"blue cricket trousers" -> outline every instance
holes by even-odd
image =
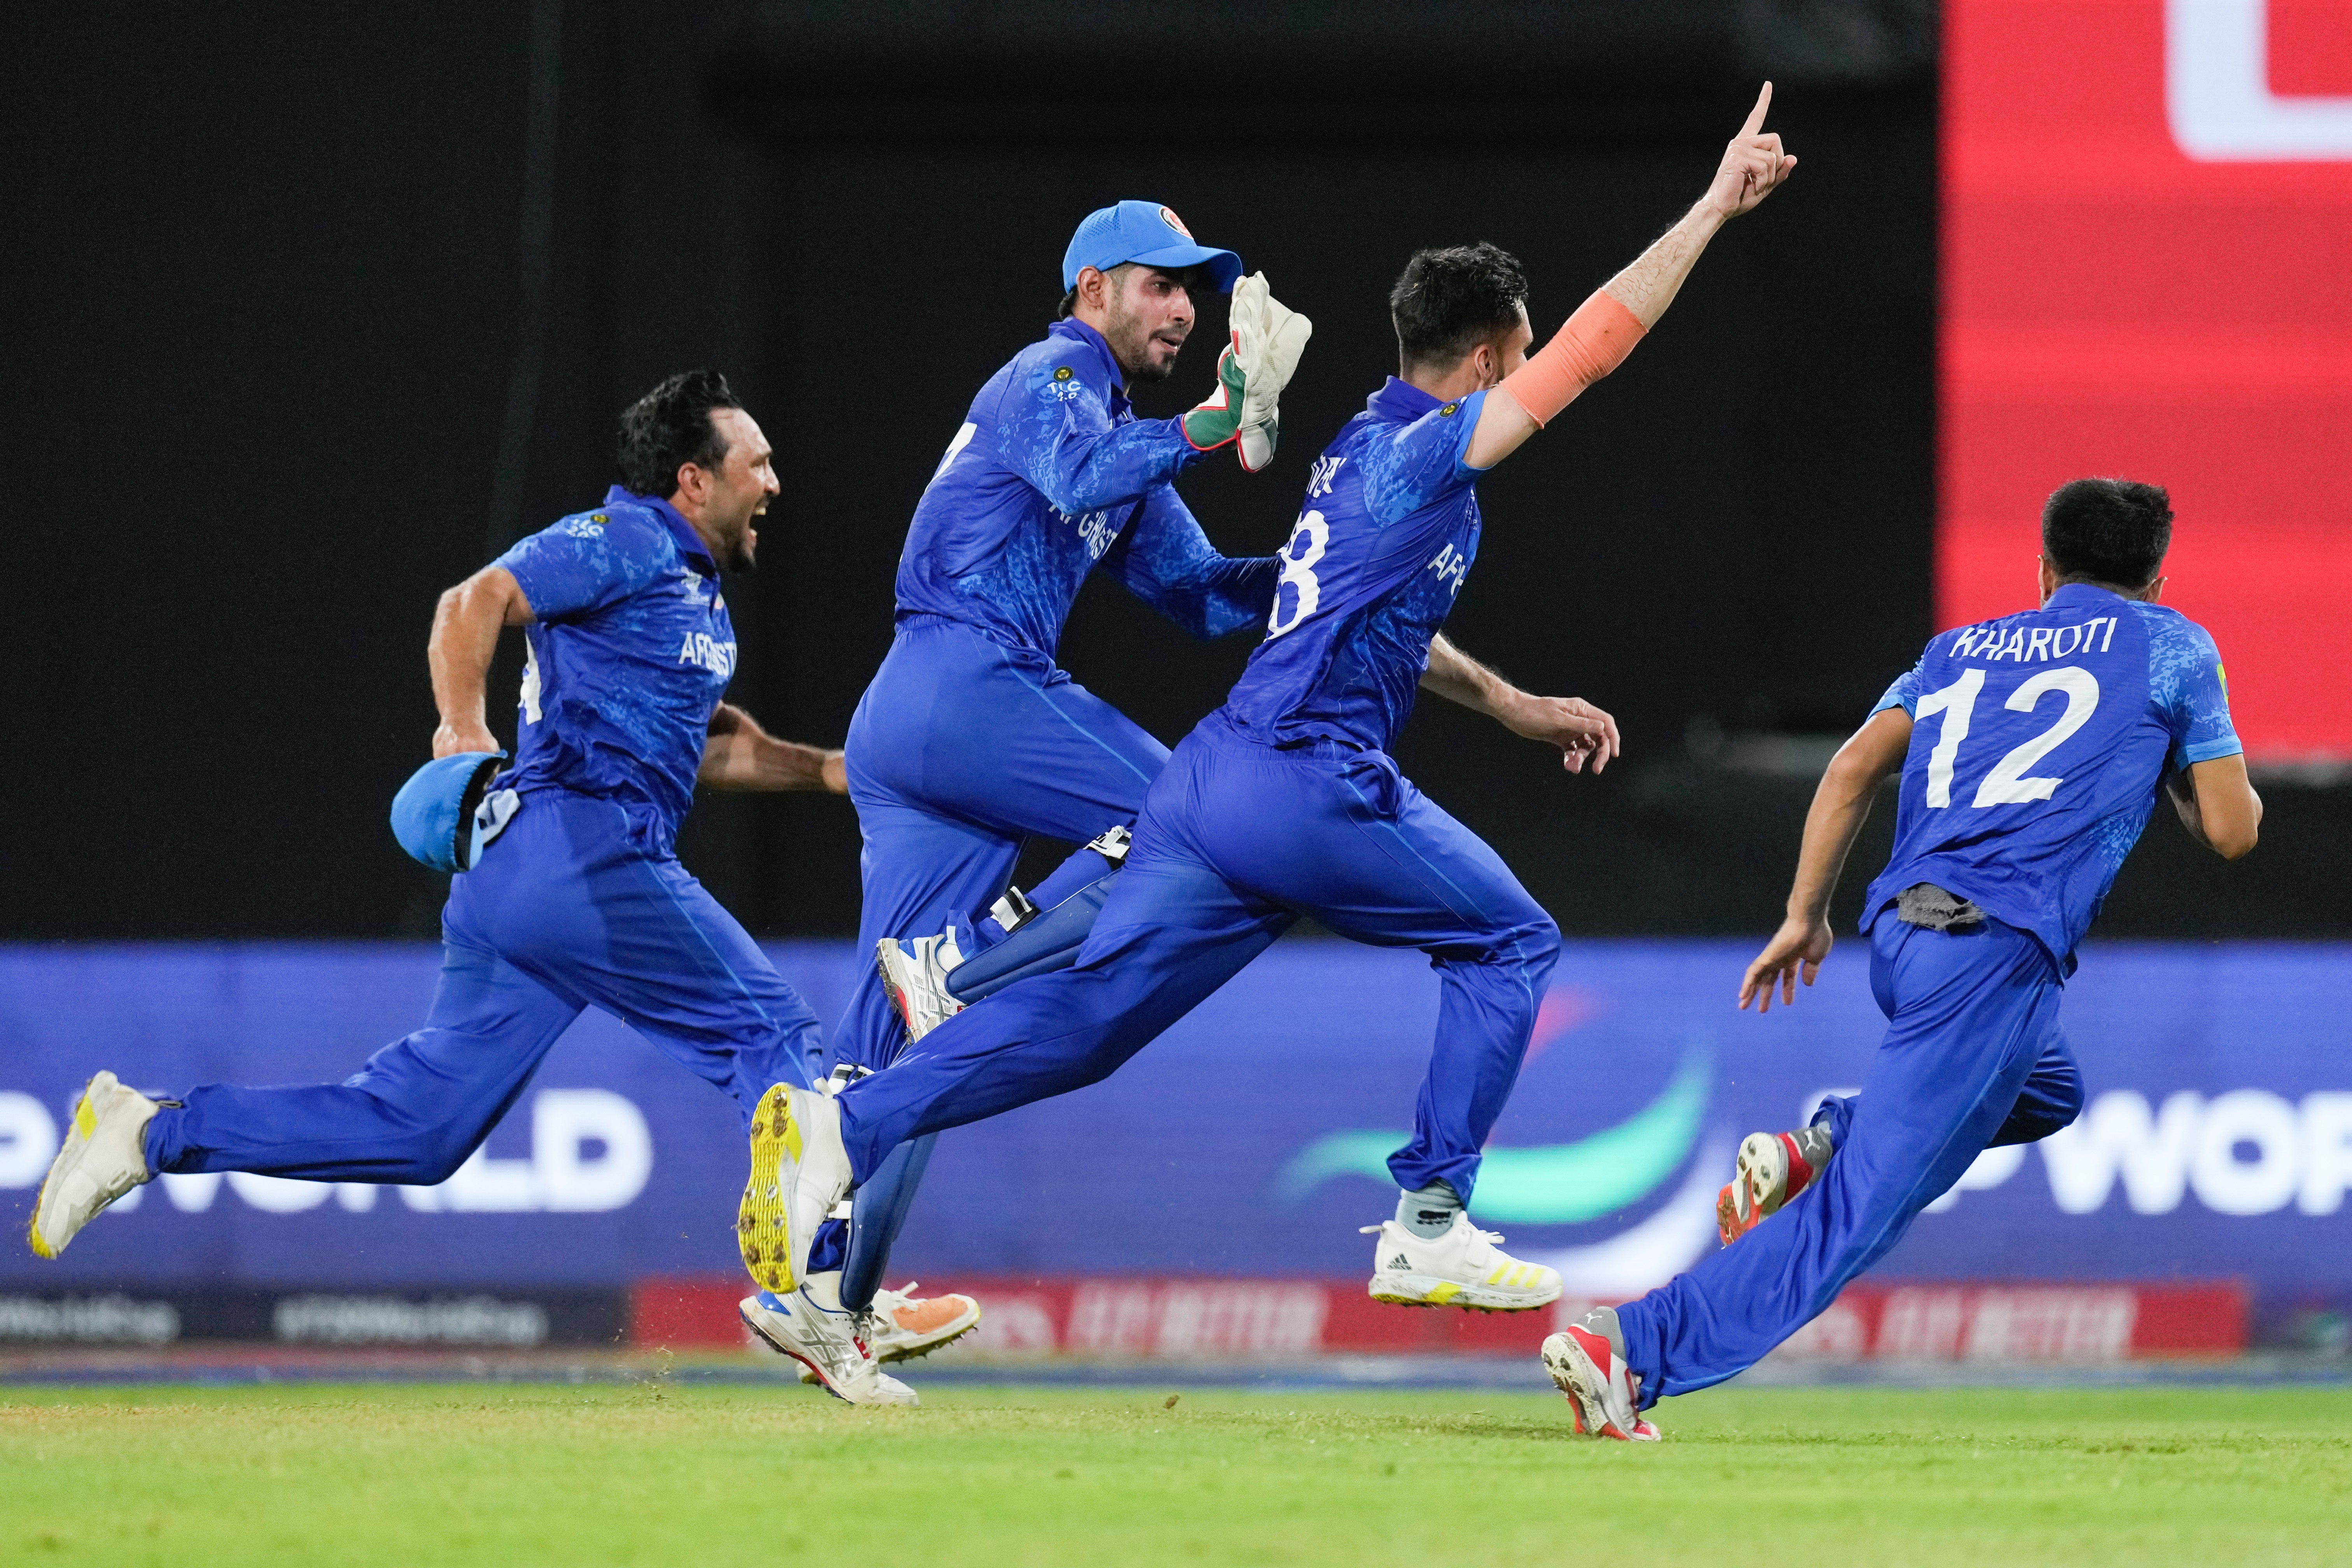
[[[308,1180],[432,1184],[449,1177],[519,1099],[549,1048],[586,1006],[604,1009],[737,1101],[747,1123],[763,1091],[777,1080],[804,1085],[819,1027],[811,1010],[738,923],[671,856],[640,843],[620,805],[558,789],[535,790],[474,869],[456,877],[444,912],[444,964],[425,1026],[375,1053],[359,1073],[339,1085],[256,1088],[203,1085],[152,1119],[144,1142],[151,1168],[160,1172],[246,1171]]]
[[[1237,736],[1214,714],[1185,739],[1148,795],[1129,857],[1073,968],[1020,981],[935,1029],[888,1069],[844,1092],[844,1137],[858,1174],[875,1170],[899,1142],[1097,1082],[1193,1007],[1305,914],[1353,941],[1425,951],[1442,977],[1441,1008],[1430,1068],[1420,1091],[1413,1140],[1390,1160],[1391,1174],[1408,1190],[1444,1178],[1466,1202],[1473,1191],[1482,1147],[1513,1086],[1559,948],[1558,930],[1490,848],[1402,779],[1388,756],[1326,744],[1278,751]]]
[[[880,940],[937,934],[955,920],[983,911],[1004,891],[1024,839],[1041,836],[1083,844],[1114,826],[1132,824],[1170,753],[1154,737],[1046,661],[1019,654],[962,624],[924,616],[906,621],[855,713],[845,743],[849,789],[862,833],[860,951],[870,955]],[[880,1070],[898,1056],[904,1032],[877,976],[866,973],[833,1038],[832,1059]]]
[[[881,939],[931,935],[986,910],[1006,889],[1024,840],[1036,835],[1085,844],[1110,827],[1132,823],[1169,753],[1156,739],[1048,662],[1017,653],[968,626],[927,615],[905,621],[854,715],[845,746],[850,792],[862,831],[860,954],[871,954]],[[854,1306],[871,1300],[929,1159],[929,1138],[912,1142],[888,1168],[871,1173],[855,1198],[853,1232],[828,1224],[812,1245],[810,1272],[843,1268],[842,1298]],[[878,1070],[891,1063],[904,1040],[903,1026],[875,972],[865,970],[832,1040],[832,1060]],[[1034,892],[1047,908],[1106,870],[1101,858],[1081,852]]]
[[[1658,1289],[1618,1310],[1629,1367],[1643,1379],[1643,1404],[1717,1384],[1743,1371],[1828,1307],[1845,1286],[1898,1242],[1918,1213],[1947,1191],[1989,1145],[2035,1141],[2072,1122],[2082,1107],[2082,1082],[2058,1023],[2063,982],[2050,954],[2032,935],[1994,920],[1947,932],[1908,925],[1882,910],[1872,931],[1872,989],[1889,1025],[1858,1096],[1827,1101],[1816,1120],[1832,1124],[1836,1153],[1809,1186],[1771,1218]]]

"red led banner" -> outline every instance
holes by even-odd
[[[1949,627],[2031,605],[2038,509],[2047,492],[2073,476],[2117,474],[2168,486],[2178,519],[2166,600],[2211,629],[2222,649],[2238,729],[2256,759],[2352,757],[2352,0],[1946,0],[1942,144],[1943,216],[1937,624]]]

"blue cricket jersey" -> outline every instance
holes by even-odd
[[[929,614],[972,626],[1005,646],[1052,661],[1067,613],[1088,571],[1099,563],[1141,599],[1201,637],[1215,637],[1248,625],[1265,614],[1277,573],[1271,558],[1223,558],[1173,489],[1172,477],[1202,455],[1187,441],[1179,420],[1137,420],[1121,384],[1119,367],[1101,336],[1080,321],[1064,321],[994,374],[976,397],[916,508],[895,582],[898,620]]]
[[[1276,746],[1327,740],[1385,752],[1412,710],[1433,641],[1459,592],[1475,554],[1481,525],[1474,484],[1484,474],[1463,461],[1486,393],[1447,404],[1392,376],[1314,463],[1301,515],[1278,560],[1282,572],[1265,634],[1221,712],[1234,731]]]
[[[1873,711],[1899,705],[1916,721],[1904,765],[1894,856],[1868,889],[1864,930],[1904,889],[1925,880],[1968,898],[2002,921],[2034,934],[2070,974],[2077,947],[2147,819],[2168,764],[2181,767],[2242,751],[2229,717],[2224,674],[2210,635],[2175,611],[2081,584],[2062,585],[2041,609],[1948,631],[1931,640],[1917,665],[1895,682]]]
[[[527,628],[528,661],[521,686],[517,759],[498,783],[521,790],[551,786],[616,801],[628,811],[635,832],[658,852],[667,853],[691,801],[710,718],[736,667],[737,647],[714,563],[689,523],[667,503],[614,487],[598,510],[572,514],[519,542],[495,563],[515,575],[536,619]]]

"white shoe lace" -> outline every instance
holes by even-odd
[[[1470,1236],[1491,1245],[1499,1244],[1507,1239],[1503,1233],[1481,1229],[1473,1225],[1469,1232]],[[1396,1224],[1392,1219],[1380,1223],[1359,1227],[1359,1235],[1381,1235],[1389,1226]],[[1437,1237],[1423,1237],[1400,1225],[1399,1229],[1402,1230],[1415,1241],[1427,1244],[1444,1240],[1452,1232],[1443,1233]]]

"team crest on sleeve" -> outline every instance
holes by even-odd
[[[1460,406],[1458,402],[1445,404],[1437,411],[1440,417],[1451,417],[1456,414]]]
[[[1193,237],[1189,229],[1176,214],[1169,206],[1163,205],[1159,208],[1160,218],[1172,229],[1189,240]]]
[[[1054,379],[1058,382],[1066,382],[1071,379],[1073,375],[1073,369],[1067,365],[1064,365],[1057,368],[1054,374]]]

